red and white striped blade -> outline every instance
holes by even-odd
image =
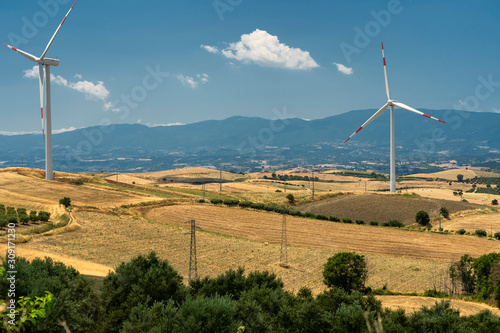
[[[385,83],[386,93],[389,101],[390,100],[391,100],[390,90],[388,81],[388,77],[386,65],[386,61],[384,51],[383,41],[382,43],[382,50],[383,62],[385,79]]]
[[[442,123],[446,123],[445,122],[439,119],[424,113],[413,108],[409,106],[399,102],[393,102],[393,105],[398,106],[398,107],[415,113],[431,119],[438,121]]]
[[[44,104],[44,70],[43,65],[39,64],[39,77],[40,97],[40,101],[41,115],[42,131],[43,137],[45,136],[44,133],[44,118],[43,114]]]
[[[26,52],[9,45],[5,43],[3,44],[12,50],[22,55],[28,59],[32,61],[36,62],[37,58],[34,56]]]
[[[43,60],[45,57],[53,41],[64,23],[67,17],[77,2],[75,2],[71,8],[69,10],[63,19],[53,35],[40,58],[41,59]]]
[[[387,108],[389,105],[389,103],[387,103],[382,107],[373,115],[360,127],[350,136],[343,142],[345,143],[351,139],[351,138],[365,127],[375,119],[381,115]]]

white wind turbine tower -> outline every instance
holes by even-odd
[[[445,124],[445,122],[415,109],[411,107],[392,99],[391,98],[389,86],[388,79],[383,43],[382,44],[382,51],[383,61],[385,80],[385,86],[388,99],[387,103],[383,106],[373,115],[346,140],[343,142],[345,143],[352,137],[376,118],[380,116],[389,106],[391,107],[390,120],[390,192],[396,192],[396,178],[395,155],[395,135],[394,112],[394,106],[410,111],[423,116],[440,122]]]
[[[51,106],[50,83],[50,66],[59,66],[59,60],[57,59],[46,58],[46,55],[55,38],[70,12],[76,4],[75,2],[59,25],[46,47],[42,55],[38,58],[26,52],[4,43],[7,47],[20,54],[32,61],[38,63],[39,67],[40,104],[41,109],[42,133],[45,139],[45,151],[46,173],[46,180],[53,180],[52,149],[52,139],[51,116]],[[44,111],[44,75],[45,77],[45,82],[46,102],[45,106],[46,113],[45,122],[47,131],[47,135],[45,135],[43,109]],[[44,70],[43,66],[45,66],[45,74]]]

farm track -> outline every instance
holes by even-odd
[[[446,261],[457,260],[466,253],[476,257],[492,252],[500,252],[500,242],[481,238],[453,235],[443,235],[424,232],[414,232],[383,227],[377,227],[337,223],[287,216],[287,229],[288,243],[297,246],[338,251],[354,251],[365,254],[387,255],[407,258]],[[250,239],[254,241],[280,243],[282,215],[235,208],[218,207],[209,205],[177,205],[167,207],[156,208],[149,211],[146,216],[155,221],[172,225],[185,226],[184,222],[191,219],[195,219],[198,226],[208,231]]]

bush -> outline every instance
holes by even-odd
[[[325,215],[321,214],[317,214],[319,215],[316,215],[316,219],[320,220],[324,220],[328,221],[330,219]]]
[[[460,229],[455,233],[458,233],[459,235],[463,235],[467,232],[466,231],[465,229]]]
[[[500,240],[500,232],[498,232],[494,234],[494,238],[498,240]]]
[[[330,216],[329,219],[330,221],[335,222],[341,222],[341,219],[335,216]]]
[[[371,221],[368,223],[372,226],[378,226],[379,225],[378,221]]]
[[[232,199],[226,199],[223,201],[224,205],[230,206],[234,206],[238,205],[239,201],[240,200]]]
[[[19,222],[21,222],[23,224],[28,224],[29,222],[29,218],[27,214],[25,213],[21,213],[19,216]]]
[[[6,217],[4,216],[0,216],[0,229],[2,229],[7,226],[8,222]]]
[[[361,224],[365,224],[365,221],[361,219],[357,219],[356,222],[356,224],[363,225]]]
[[[42,222],[48,222],[50,218],[50,216],[51,214],[45,211],[40,211],[38,215],[39,220]]]
[[[443,217],[448,219],[449,217],[449,212],[447,208],[445,207],[441,207],[440,212],[440,213]]]
[[[301,213],[300,210],[290,210],[288,213],[289,215],[294,216],[300,216]]]
[[[367,276],[367,269],[365,260],[363,255],[359,255],[354,252],[339,252],[328,259],[327,263],[325,264],[323,272],[324,282],[328,287],[337,287],[342,289],[348,293],[351,293],[355,291],[361,291],[365,289],[365,283]]]
[[[200,199],[199,198],[198,203],[204,203],[207,202],[203,199]]]
[[[222,199],[214,198],[209,201],[213,204],[219,205],[217,204],[222,204],[223,202],[223,200]]]
[[[259,210],[263,210],[265,206],[263,203],[255,203],[251,204],[250,208],[256,209]]]
[[[286,199],[290,202],[288,203],[293,203],[295,202],[295,198],[294,198],[293,194],[288,194],[286,197]]]
[[[498,200],[497,199],[493,199],[492,201],[492,205],[498,205]]]
[[[70,205],[71,207],[71,199],[69,197],[65,197],[59,200],[59,204],[61,204],[65,206],[67,209]]]
[[[316,218],[316,214],[312,213],[313,212],[306,211],[304,214],[305,217],[308,218]]]
[[[7,220],[9,224],[12,223],[18,223],[18,220],[17,215],[7,215]]]
[[[482,229],[479,229],[475,231],[475,234],[480,237],[485,237],[487,236],[487,232],[486,231]]]
[[[353,223],[353,222],[350,218],[344,217],[343,219],[342,217],[342,222],[345,223]]]
[[[433,289],[429,289],[424,292],[424,296],[427,297],[441,298],[448,297],[448,294],[445,292],[440,292]]]
[[[35,211],[30,211],[29,218],[30,221],[33,222],[37,222],[39,220],[38,217],[37,212]]]
[[[423,226],[425,226],[430,222],[430,218],[428,213],[422,210],[418,212],[417,213],[415,219],[417,223],[418,223]]]
[[[243,208],[247,208],[251,207],[252,203],[251,201],[242,201],[238,203],[239,206]]]
[[[393,227],[404,227],[404,224],[400,222],[397,220],[389,220],[391,221],[384,222],[383,221],[382,226]]]

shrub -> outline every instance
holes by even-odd
[[[361,219],[357,219],[356,222],[356,224],[361,224],[359,225],[364,224],[365,224],[365,221]]]
[[[316,215],[316,219],[320,220],[324,220],[328,221],[330,219],[325,215],[321,214],[317,214],[319,215]]]
[[[36,211],[30,211],[29,218],[31,222],[37,222],[38,220],[38,216]]]
[[[459,235],[463,235],[467,232],[466,231],[465,229],[460,229],[455,233],[458,233]]]
[[[286,199],[290,202],[288,203],[293,203],[295,202],[295,198],[294,198],[293,194],[288,194],[286,197]]]
[[[223,200],[222,199],[214,198],[209,201],[213,204],[222,204],[223,202]]]
[[[498,205],[498,200],[497,199],[493,199],[492,201],[492,205]]]
[[[440,292],[433,289],[429,289],[424,292],[424,296],[427,297],[441,298],[448,297],[448,294],[445,292]]]
[[[367,269],[365,260],[363,255],[359,255],[354,252],[339,252],[328,259],[327,263],[325,264],[323,272],[324,282],[328,287],[337,287],[342,289],[349,293],[356,291],[361,291],[365,289],[365,283],[367,276]]]
[[[465,235],[470,235],[470,232],[466,232]]]
[[[19,221],[23,224],[28,224],[29,222],[29,218],[27,214],[25,213],[23,213],[19,215]]]
[[[274,191],[278,193],[279,193],[283,192],[282,191],[278,189],[276,190]]]
[[[50,216],[51,214],[45,211],[40,211],[38,215],[39,220],[42,222],[48,222],[50,218]]]
[[[254,209],[260,210],[264,209],[265,205],[262,203],[252,203],[250,207]]]
[[[335,216],[330,216],[329,219],[330,221],[335,222],[341,222],[340,218],[339,218]]]
[[[6,217],[4,216],[0,216],[0,229],[2,229],[7,226],[8,222]]]
[[[200,199],[199,198],[198,203],[204,203],[207,202],[203,199]]]
[[[378,226],[379,225],[378,221],[371,221],[368,223],[372,226]]]
[[[26,209],[24,208],[18,208],[17,211],[18,214],[24,214],[22,213],[26,214]]]
[[[475,231],[475,234],[480,237],[485,237],[487,236],[487,232],[486,231],[482,229],[479,229]]]
[[[441,207],[440,210],[440,214],[445,218],[449,218],[449,212],[447,208],[445,207]]]
[[[429,223],[430,219],[428,213],[422,210],[418,212],[417,213],[415,219],[417,223],[418,223],[423,226],[427,225]]]
[[[494,234],[494,238],[498,240],[500,240],[500,232],[498,232]]]
[[[263,209],[267,211],[274,211],[274,209],[275,205],[264,205]]]
[[[301,212],[298,210],[290,210],[288,213],[289,215],[294,216],[300,216]]]
[[[393,227],[404,227],[404,224],[400,222],[397,220],[391,220],[382,223],[382,226]]]
[[[243,208],[249,208],[252,204],[252,202],[250,201],[242,201],[238,203],[239,206]]]
[[[18,223],[18,220],[17,215],[15,215],[9,214],[11,215],[7,215],[7,219],[8,223]]]
[[[288,212],[284,207],[278,206],[274,206],[273,208],[274,212],[282,214],[282,213],[286,213]]]
[[[343,219],[342,217],[342,222],[345,223],[353,223],[353,222],[350,218],[344,217]]]
[[[223,201],[224,205],[230,206],[234,206],[238,205],[239,201],[240,200],[232,199],[226,199]]]
[[[71,207],[71,199],[69,197],[65,197],[59,200],[59,204],[61,204],[65,206],[67,209],[70,205]]]
[[[316,214],[315,214],[311,212],[308,211],[304,213],[304,216],[308,218],[316,218]]]

